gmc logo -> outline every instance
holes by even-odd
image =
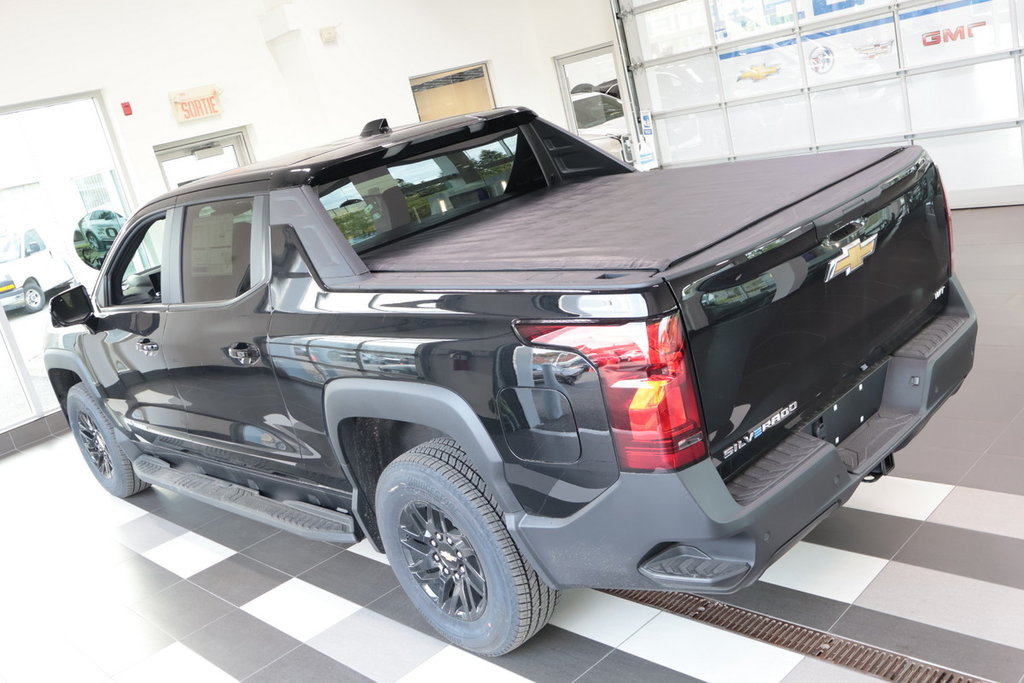
[[[927,32],[922,35],[922,42],[924,46],[932,46],[940,44],[974,37],[974,29],[987,25],[987,21],[982,21],[964,26],[959,26],[954,29],[944,29],[940,31]]]

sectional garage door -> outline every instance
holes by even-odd
[[[1024,0],[953,0],[891,4],[877,0],[681,0],[621,0],[621,13],[628,57],[640,107],[653,113],[656,148],[662,165],[675,165],[850,147],[915,142],[929,149],[962,204],[1010,201],[1024,186],[1024,154],[1019,16]]]

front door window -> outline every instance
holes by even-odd
[[[163,262],[162,252],[164,239],[165,216],[161,215],[150,220],[149,224],[142,228],[133,235],[128,247],[120,252],[118,260],[111,268],[109,298],[110,305],[138,305],[158,303],[161,301],[161,274]]]

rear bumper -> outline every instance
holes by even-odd
[[[978,320],[956,277],[950,280],[949,305],[944,313],[889,358],[881,408],[838,445],[797,431],[760,459],[761,468],[751,467],[741,489],[733,481],[727,486],[709,459],[676,473],[655,474],[625,473],[597,499],[568,519],[555,519],[521,514],[506,521],[546,582],[557,588],[582,587],[684,590],[705,593],[731,593],[753,583],[779,555],[802,538],[837,507],[847,501],[861,481],[880,461],[906,444],[948,397],[956,391],[972,367]]]

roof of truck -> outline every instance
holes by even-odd
[[[387,128],[384,133],[355,136],[315,147],[297,151],[190,182],[160,197],[155,202],[184,193],[250,182],[268,181],[271,188],[288,187],[310,183],[320,171],[347,161],[355,161],[369,157],[394,155],[411,145],[434,141],[450,133],[475,133],[502,129],[527,123],[537,118],[533,111],[524,107],[506,107],[475,113],[448,117],[431,121]]]

